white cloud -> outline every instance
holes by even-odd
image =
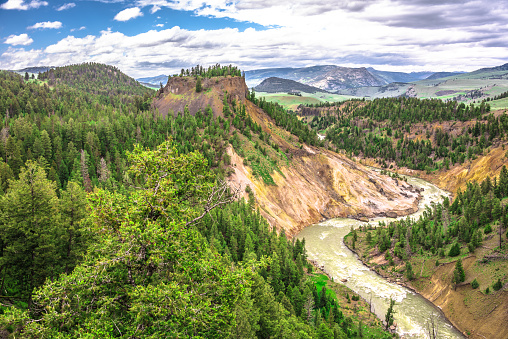
[[[164,27],[164,24],[157,24],[156,27],[162,27],[160,28]]]
[[[61,11],[69,9],[74,7],[77,5],[74,3],[67,3],[61,6],[56,9],[57,11]]]
[[[157,5],[153,5],[153,6],[150,11],[151,14],[153,14],[160,10],[161,8],[161,7]]]
[[[37,23],[32,26],[27,27],[27,29],[58,29],[62,27],[62,23],[58,21],[53,21],[55,22],[46,21],[48,22],[41,22]]]
[[[9,44],[14,46],[18,45],[22,45],[25,46],[29,45],[34,41],[28,35],[24,33],[25,34],[16,35],[12,35],[8,36],[4,42],[5,44]]]
[[[85,30],[86,28],[85,26],[81,26],[81,27],[77,29],[75,28],[74,28],[70,30],[71,32]]]
[[[34,9],[38,8],[42,6],[47,6],[49,2],[37,0],[32,0],[31,2],[27,3],[26,4],[24,0],[9,0],[1,5],[0,4],[0,8],[7,10],[23,10]]]
[[[127,21],[143,15],[139,7],[134,7],[132,8],[128,8],[118,13],[114,18],[114,20],[119,21]]]

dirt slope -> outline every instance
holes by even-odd
[[[295,136],[276,126],[275,122],[262,110],[246,99],[247,88],[243,78],[234,77],[206,79],[203,83],[204,90],[200,93],[195,93],[195,80],[191,78],[181,78],[177,77],[170,80],[154,105],[164,114],[182,112],[187,104],[191,115],[210,104],[215,116],[222,115],[222,104],[223,94],[227,91],[229,97],[246,105],[246,112],[270,137],[271,143],[276,144],[289,160],[279,165],[280,172],[275,171],[271,174],[276,185],[267,185],[259,176],[255,176],[251,167],[244,165],[244,160],[230,146],[227,151],[231,157],[232,174],[229,178],[231,184],[241,185],[244,190],[248,184],[254,192],[256,203],[264,217],[277,229],[285,229],[287,235],[293,235],[306,226],[326,218],[351,216],[355,217],[394,216],[405,215],[416,210],[420,195],[414,188],[407,184],[375,172],[341,155],[319,148],[300,144]]]

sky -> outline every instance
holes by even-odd
[[[19,69],[31,66],[60,66],[85,62],[96,62],[114,65],[127,74],[136,78],[179,73],[180,69],[197,65],[232,64],[244,70],[278,67],[301,67],[317,65],[336,65],[348,67],[371,67],[386,71],[469,71],[508,63],[508,0],[339,0],[335,1],[299,0],[214,0],[207,2],[196,0],[73,0],[69,1],[37,0],[0,0],[0,69]]]

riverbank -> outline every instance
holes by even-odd
[[[409,288],[439,307],[450,322],[463,333],[470,338],[487,338],[500,339],[508,337],[508,326],[502,325],[508,323],[508,285],[496,292],[490,287],[490,293],[486,293],[485,289],[492,283],[492,277],[497,272],[508,272],[508,264],[506,260],[487,261],[483,259],[495,245],[496,239],[492,236],[484,240],[484,245],[476,251],[475,255],[465,254],[455,258],[444,258],[437,255],[414,254],[409,261],[416,277],[412,280],[407,279],[406,264],[391,252],[379,252],[377,246],[372,246],[367,240],[367,232],[374,232],[365,228],[364,230],[357,230],[357,239],[353,249],[353,236],[350,232],[344,239],[344,244],[357,255],[360,260],[374,271],[388,280],[399,285]],[[462,260],[466,278],[464,282],[456,286],[452,284],[453,271],[458,257]],[[473,289],[471,282],[475,279],[481,284],[478,289]]]
[[[341,311],[345,317],[351,318],[355,324],[361,325],[363,336],[367,338],[374,338],[391,337],[399,338],[395,331],[395,327],[392,326],[389,331],[386,331],[383,321],[373,312],[371,306],[367,300],[342,283],[335,282],[333,277],[321,266],[313,260],[307,260],[313,266],[313,272],[307,274],[315,284],[320,293],[324,285],[329,292],[333,291],[338,303],[342,306]]]

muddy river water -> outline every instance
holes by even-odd
[[[438,325],[439,338],[465,338],[462,334],[450,324],[438,308],[421,296],[406,288],[390,282],[369,269],[343,243],[343,239],[350,231],[351,227],[356,228],[367,223],[351,219],[337,218],[304,228],[296,237],[300,239],[305,238],[308,257],[324,268],[329,275],[336,281],[347,279],[346,285],[372,304],[373,311],[380,319],[384,319],[391,298],[396,300],[395,311],[395,321],[397,325],[397,332],[405,338],[428,338],[426,329],[428,320],[432,314]],[[421,179],[411,177],[407,177],[409,183],[415,186],[424,188],[418,211],[409,217],[417,219],[431,202],[440,202],[447,193],[434,185]],[[380,221],[391,221],[395,219],[385,218],[370,219],[371,224],[376,225]]]

